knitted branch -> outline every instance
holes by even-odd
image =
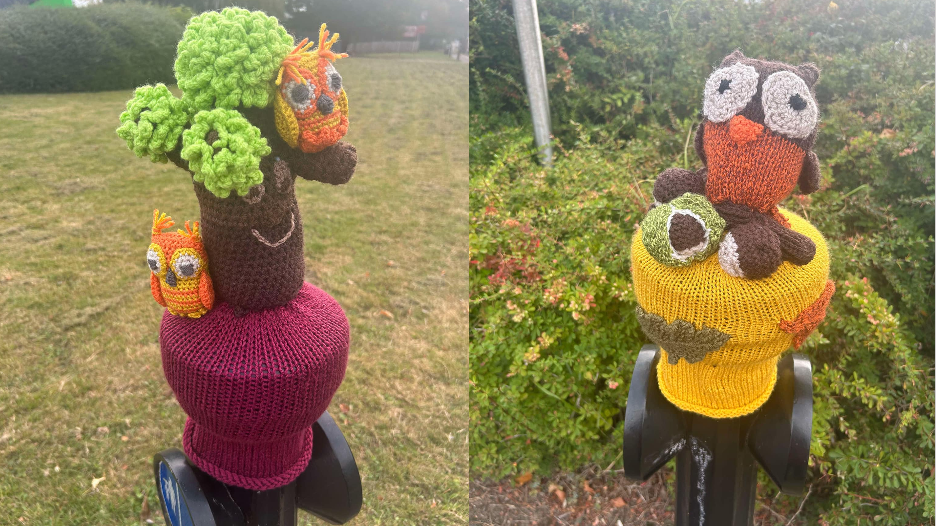
[[[209,111],[200,111],[194,117],[194,122],[190,129],[183,131],[181,157],[189,162],[189,167],[194,174],[195,181],[203,183],[208,190],[218,197],[227,198],[233,189],[240,196],[246,195],[251,187],[263,182],[263,174],[259,168],[261,158],[272,153],[270,148],[258,129],[237,111],[219,108]]]
[[[167,162],[165,153],[175,149],[183,130],[190,117],[184,103],[172,95],[164,83],[155,86],[144,86],[136,89],[133,98],[126,103],[127,110],[121,113],[119,119],[122,124],[117,130],[117,135],[126,141],[128,147],[139,157],[148,156],[154,162]]]
[[[266,107],[272,100],[275,86],[270,82],[293,45],[293,39],[276,19],[261,12],[253,12],[238,8],[226,8],[220,12],[207,12],[192,18],[189,22],[179,43],[175,69],[179,88],[184,92],[183,100],[198,110],[208,110],[216,107],[233,108],[240,106]]]

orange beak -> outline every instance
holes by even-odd
[[[730,120],[729,127],[729,134],[733,141],[739,146],[741,146],[757,138],[763,132],[764,126],[754,122],[741,115],[737,115]]]

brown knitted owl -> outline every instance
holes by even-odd
[[[812,63],[797,66],[747,58],[737,50],[724,59],[705,84],[703,111],[705,117],[695,136],[695,148],[706,167],[696,172],[672,167],[659,175],[652,194],[659,203],[667,203],[687,193],[704,194],[727,225],[719,247],[719,260],[723,269],[732,276],[756,279],[768,277],[786,260],[798,266],[810,263],[817,248],[809,238],[790,229],[788,221],[779,213],[777,206],[798,185],[804,195],[816,191],[820,182],[820,171],[817,157],[812,148],[815,142],[819,115],[813,88],[819,77],[819,69]],[[673,253],[687,254],[697,247],[704,248],[708,239],[706,228],[691,214],[677,214],[668,224]]]

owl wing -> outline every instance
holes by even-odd
[[[153,296],[157,303],[164,307],[168,307],[161,293],[161,287],[159,279],[157,275],[151,273],[151,292]]]
[[[214,300],[213,284],[207,272],[202,272],[199,282],[199,287],[198,292],[200,301],[205,308],[209,310],[213,308]]]

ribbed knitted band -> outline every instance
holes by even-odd
[[[220,481],[226,484],[257,491],[272,489],[289,484],[305,470],[311,457],[313,445],[313,432],[311,427],[300,432],[274,441],[246,443],[229,440],[214,434],[204,427],[197,424],[192,418],[187,418],[183,439],[183,445],[186,455],[203,471]]]
[[[680,360],[676,365],[669,365],[667,353],[663,350],[657,369],[658,383],[661,391],[668,400],[682,410],[698,413],[713,418],[731,418],[743,416],[753,412],[766,402],[773,390],[777,377],[777,364],[779,356],[751,364],[714,366],[707,363],[690,364],[684,360]]]

